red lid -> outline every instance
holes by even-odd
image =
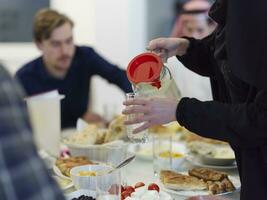
[[[127,76],[131,83],[137,84],[143,82],[158,82],[163,65],[161,58],[157,55],[153,53],[144,53],[139,55],[132,59],[127,68]]]

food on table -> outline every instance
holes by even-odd
[[[183,131],[180,139],[183,140],[184,140],[188,143],[195,141],[200,141],[210,144],[228,144],[228,143],[218,140],[207,138],[203,137],[191,132],[184,128],[184,131]]]
[[[155,191],[160,192],[160,189],[158,185],[154,183],[152,183],[148,186],[148,190],[157,190]]]
[[[64,139],[63,141],[68,144],[75,144],[82,145],[95,144],[97,142],[98,136],[98,129],[96,125],[88,124],[82,131],[75,133],[65,138]]]
[[[131,193],[135,192],[135,188],[131,186],[125,186],[124,189],[125,190],[130,192]]]
[[[221,172],[205,168],[194,168],[196,169],[189,170],[189,175],[194,176],[198,178],[200,178],[207,182],[208,190],[211,191],[212,194],[218,194],[220,193],[234,191],[235,189],[235,188],[233,184],[229,179],[227,173],[223,172]]]
[[[94,163],[87,158],[83,156],[76,156],[78,157],[63,158],[59,158],[57,159],[55,164],[64,176],[70,177],[70,170],[74,167],[83,165],[94,164]]]
[[[81,196],[77,198],[73,198],[72,200],[96,200],[96,199],[90,196],[82,195]]]
[[[121,200],[127,199],[127,197],[131,197],[131,193],[128,191],[123,191],[121,194]]]
[[[184,128],[176,121],[174,122],[172,122],[167,125],[168,129],[169,129],[175,132],[179,132],[183,131]]]
[[[179,132],[181,132],[185,129],[181,126],[180,126],[178,122],[172,122],[168,124],[163,126],[164,125],[155,125],[149,128],[149,133],[160,134],[173,134]]]
[[[228,174],[224,172],[221,172],[205,168],[194,168],[187,173],[190,175],[186,175],[179,173],[167,170],[162,170],[160,174],[160,178],[162,183],[164,184],[166,188],[177,190],[207,190],[212,194],[218,194],[226,192],[234,191],[235,189],[234,185],[228,177]]]
[[[189,143],[187,145],[191,152],[201,155],[206,156],[208,156],[212,158],[223,159],[234,159],[235,157],[234,152],[231,148],[229,144],[225,143],[224,144],[220,144],[209,142],[205,140],[202,140],[198,141],[193,141]]]
[[[203,179],[205,181],[220,181],[227,177],[228,176],[227,173],[217,171],[206,168],[195,168],[191,170],[188,171],[190,172],[188,172],[190,176],[192,176],[196,177],[200,179]]]
[[[169,157],[175,158],[179,158],[184,157],[184,155],[180,153],[167,151],[166,151],[159,153],[159,156],[163,158],[171,158]]]
[[[153,183],[149,184],[149,186],[144,186],[146,185],[142,182],[139,182],[135,184],[135,187],[130,186],[122,187],[121,194],[121,200],[161,200],[165,200],[165,198],[161,195],[159,186],[157,184]]]
[[[114,120],[113,119],[109,125],[109,131],[106,135],[104,141],[104,142],[108,142],[125,138],[126,136],[126,128],[124,124],[124,122],[126,118],[124,115],[119,115]]]
[[[202,180],[192,176],[182,174],[167,170],[164,170],[160,172],[160,177],[161,181],[165,186],[167,188],[175,190],[203,190],[207,189],[207,187],[206,183]]]
[[[97,172],[95,171],[79,171],[77,175],[80,176],[96,176],[97,174]]]
[[[207,181],[208,189],[212,194],[218,194],[226,192],[230,192],[235,190],[235,188],[232,182],[227,178],[224,179],[220,181]]]
[[[108,128],[99,128],[97,125],[93,124],[89,124],[81,131],[73,134],[64,138],[63,142],[68,145],[80,145],[84,146],[89,145],[101,144],[109,142],[116,140],[123,139],[125,136],[125,126],[124,124],[125,116],[119,115],[121,116],[116,117],[110,124]]]
[[[138,188],[146,185],[142,182],[139,182],[135,184],[134,188]]]

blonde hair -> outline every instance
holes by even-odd
[[[36,14],[34,18],[33,31],[33,35],[34,39],[36,42],[40,42],[43,40],[49,39],[53,30],[61,26],[66,23],[69,23],[73,28],[74,24],[73,21],[68,17],[54,10],[50,9],[40,9]]]

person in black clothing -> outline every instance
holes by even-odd
[[[71,127],[75,126],[78,118],[82,118],[89,122],[97,122],[102,119],[97,115],[91,112],[89,106],[89,95],[90,81],[93,75],[99,75],[111,83],[115,84],[125,92],[131,92],[131,86],[127,78],[125,71],[108,62],[94,51],[92,48],[83,46],[75,46],[73,40],[73,34],[72,30],[74,25],[72,21],[66,16],[61,14],[56,11],[48,9],[42,9],[36,15],[34,21],[34,37],[36,45],[42,51],[42,56],[28,63],[18,70],[16,76],[24,88],[28,96],[57,89],[60,94],[64,94],[65,96],[61,103],[61,116],[62,128]]]
[[[148,44],[148,49],[152,50],[162,50],[158,55],[162,57],[168,57],[175,56],[189,69],[201,75],[206,76],[211,78],[213,96],[214,100],[203,102],[193,98],[183,98],[179,100],[175,99],[154,98],[147,100],[143,99],[131,100],[124,102],[125,105],[132,105],[132,107],[128,107],[122,112],[126,114],[139,113],[144,113],[137,118],[124,123],[129,124],[144,122],[142,126],[136,129],[135,133],[147,128],[155,124],[162,124],[177,120],[181,125],[194,132],[202,136],[225,141],[229,143],[234,150],[238,167],[241,183],[241,200],[262,199],[267,199],[267,82],[267,72],[266,45],[267,26],[265,14],[267,7],[267,3],[258,0],[257,5],[248,0],[240,1],[235,1],[217,0],[211,9],[209,14],[219,25],[212,34],[201,40],[197,40],[193,38],[161,38],[153,40]],[[252,27],[253,22],[261,21],[261,26]]]

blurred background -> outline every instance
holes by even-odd
[[[22,65],[40,55],[32,40],[32,27],[33,17],[37,10],[41,8],[48,7],[55,9],[67,15],[72,18],[75,24],[74,31],[75,43],[81,45],[90,45],[101,55],[112,63],[116,64],[125,69],[130,60],[135,56],[145,51],[145,47],[151,39],[159,37],[166,37],[170,35],[173,26],[178,13],[180,4],[186,2],[185,0],[63,0],[37,0],[0,0],[0,61],[4,63],[13,75]],[[123,93],[115,86],[110,85],[104,80],[99,77],[94,77],[92,84],[92,93],[91,98],[92,108],[96,113],[103,114],[105,107],[112,107],[118,114],[122,108],[121,103],[125,98]],[[205,79],[207,89],[206,95],[195,93],[187,93],[187,91],[182,91],[183,96],[195,96],[202,100],[210,99],[211,95],[208,87],[209,81]],[[169,67],[173,69],[182,64],[175,58],[168,62]],[[191,91],[195,91],[192,83]],[[180,83],[176,80],[178,88]]]

